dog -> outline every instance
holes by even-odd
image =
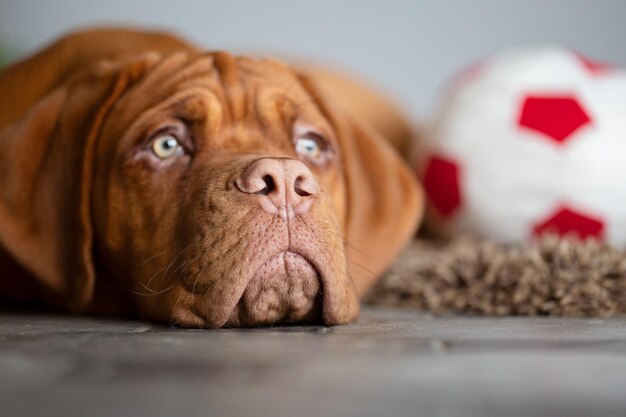
[[[421,189],[397,149],[404,148],[411,133],[403,120],[384,99],[338,74],[322,70],[309,71],[272,60],[205,51],[171,34],[127,29],[99,28],[71,33],[32,56],[0,72],[0,238],[0,299],[23,305],[39,304],[70,311],[132,316],[187,327],[212,328],[307,322],[328,325],[346,324],[358,318],[359,299],[413,235],[421,217],[423,202]]]

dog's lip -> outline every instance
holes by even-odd
[[[322,273],[316,262],[311,257],[289,248],[290,249],[282,250],[266,258],[265,262],[261,263],[248,278],[244,280],[243,285],[244,291],[253,280],[257,278],[265,266],[272,262],[277,258],[289,255],[295,256],[303,260],[312,267],[316,274],[320,284],[323,293],[324,280],[325,276]],[[242,292],[237,303],[241,302],[244,293]]]
[[[264,266],[276,259],[276,258],[287,255],[294,255],[302,259],[312,266],[312,267],[321,279],[321,274],[319,269],[313,261],[308,256],[296,251],[290,249],[286,249],[278,252],[273,255],[268,257],[266,261],[264,262],[257,268],[248,281],[248,283],[257,276]]]
[[[290,248],[278,251],[271,255],[265,258],[265,261],[259,264],[250,275],[241,281],[241,291],[234,306],[229,319],[222,326],[229,327],[233,325],[240,326],[241,317],[238,317],[248,287],[262,274],[265,267],[279,258],[283,258],[287,256],[297,257],[308,264],[314,272],[320,287],[321,294],[323,293],[324,283],[324,279],[320,270],[316,263],[312,258],[312,257]],[[233,318],[238,323],[232,323]],[[286,323],[291,321],[285,321]]]
[[[204,300],[208,298],[214,300],[214,302],[209,303],[211,311],[205,311],[202,317],[206,327],[215,328],[224,327],[239,326],[238,312],[239,306],[249,285],[259,274],[263,267],[274,260],[278,257],[287,255],[296,256],[304,260],[314,270],[319,281],[320,289],[323,294],[325,285],[329,281],[323,272],[323,261],[322,257],[309,254],[289,248],[284,248],[264,257],[260,259],[249,269],[247,274],[240,275],[231,288],[234,292],[227,303],[222,297],[219,291],[210,291],[204,294]]]

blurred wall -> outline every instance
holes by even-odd
[[[314,1],[282,0],[227,0],[221,1],[193,0],[114,0],[98,1],[76,0],[0,0],[0,41],[8,46],[14,58],[32,51],[60,34],[78,26],[107,23],[122,23],[170,28],[210,48],[240,51],[258,51],[289,56],[301,56],[315,63],[330,62],[372,81],[395,97],[417,118],[431,113],[442,85],[454,72],[483,56],[517,45],[556,43],[573,48],[596,59],[626,65],[626,49],[622,43],[626,38],[626,1],[621,0],[412,0],[318,0]]]

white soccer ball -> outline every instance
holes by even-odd
[[[545,232],[551,232],[603,239],[615,245],[626,246],[626,71],[593,62],[569,50],[556,47],[545,47],[506,53],[477,65],[453,82],[438,114],[418,164],[418,168],[430,203],[431,219],[447,232],[469,232],[505,242],[523,241]]]

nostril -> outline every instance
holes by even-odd
[[[275,184],[274,180],[271,175],[266,175],[262,177],[262,179],[265,183],[265,187],[258,191],[253,193],[253,194],[258,195],[268,195],[274,191],[276,187]]]
[[[300,196],[305,197],[312,195],[312,193],[307,191],[308,190],[304,189],[304,184],[305,180],[302,176],[298,176],[295,181],[294,184],[294,189],[296,193]]]

